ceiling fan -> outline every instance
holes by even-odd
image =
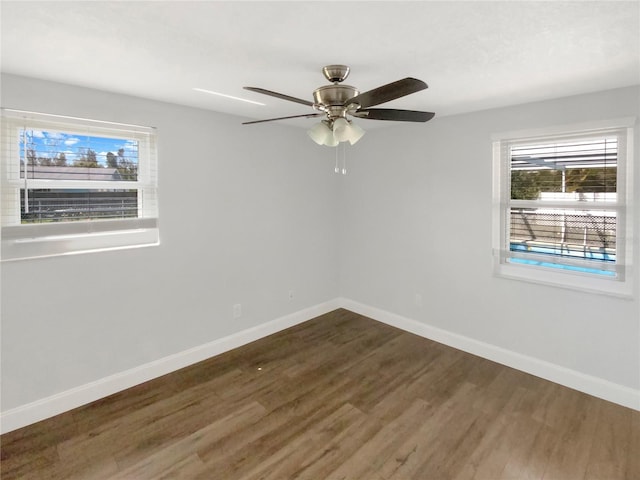
[[[318,145],[336,146],[341,142],[349,141],[352,146],[366,133],[346,116],[366,119],[411,122],[425,122],[433,118],[436,113],[410,110],[370,108],[428,88],[427,84],[421,80],[409,77],[384,85],[362,93],[355,87],[341,84],[349,76],[350,68],[345,65],[327,65],[322,70],[324,77],[333,84],[319,87],[313,93],[313,102],[257,87],[243,87],[247,90],[312,107],[317,113],[290,116],[245,122],[244,125],[296,118],[325,117],[322,121],[311,128],[307,133]]]

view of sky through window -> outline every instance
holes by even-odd
[[[31,129],[20,131],[20,160],[24,163],[25,155],[30,165],[107,168],[131,167],[138,164],[138,141],[130,139],[83,135],[64,132],[36,130]]]

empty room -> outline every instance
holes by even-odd
[[[0,1],[0,256],[1,318],[0,475],[2,479],[440,480],[451,479],[634,480],[640,474],[640,1]]]

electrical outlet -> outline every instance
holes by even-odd
[[[233,307],[233,318],[236,319],[241,317],[242,313],[242,308],[241,304],[235,304]]]

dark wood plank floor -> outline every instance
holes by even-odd
[[[1,437],[1,479],[189,479],[252,480],[283,479],[335,480],[548,479],[640,479],[640,412],[633,411],[416,336],[344,310],[336,311],[201,363]]]

